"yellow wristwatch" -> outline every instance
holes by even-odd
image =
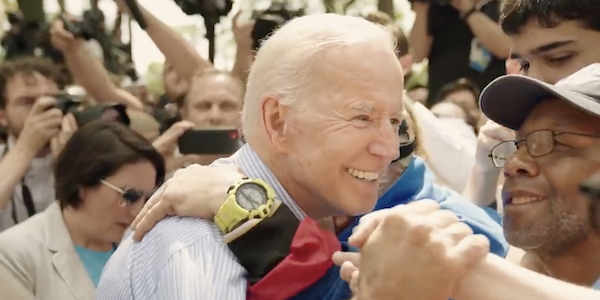
[[[229,188],[228,195],[226,200],[217,213],[214,218],[215,223],[224,234],[228,233],[247,220],[254,219],[263,219],[270,215],[273,204],[276,197],[275,191],[264,181],[260,179],[253,179],[245,178],[240,180]]]

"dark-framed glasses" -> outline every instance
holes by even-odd
[[[521,146],[525,145],[529,155],[532,157],[541,157],[549,154],[554,151],[556,143],[556,137],[566,135],[570,135],[593,138],[600,138],[600,136],[596,136],[578,133],[564,132],[555,132],[551,130],[537,130],[539,131],[534,131],[528,134],[525,139],[517,140],[508,140],[500,143],[494,147],[488,156],[491,158],[495,166],[499,168],[503,168],[508,160],[512,158],[516,152]]]
[[[102,184],[120,194],[123,200],[122,202],[122,206],[129,206],[135,203],[141,199],[147,201],[150,197],[152,193],[149,194],[142,190],[138,189],[131,188],[127,188],[123,189],[116,186],[105,180],[99,180]]]

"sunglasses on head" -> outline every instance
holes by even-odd
[[[142,198],[145,202],[150,198],[151,194],[147,194],[145,191],[137,189],[131,188],[127,188],[123,189],[116,186],[105,180],[99,180],[102,184],[120,194],[123,200],[123,206],[128,206],[133,204],[137,202]]]

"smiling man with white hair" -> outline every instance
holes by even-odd
[[[371,211],[377,200],[379,174],[385,171],[391,161],[399,156],[399,141],[398,130],[402,119],[403,73],[396,57],[393,39],[385,29],[361,18],[329,14],[321,14],[297,18],[285,25],[264,43],[257,55],[249,75],[243,111],[243,131],[247,144],[233,156],[214,164],[234,164],[249,178],[264,180],[273,190],[278,198],[300,220],[307,218],[318,219],[335,215],[357,215]],[[107,265],[98,288],[98,299],[122,300],[145,299],[226,299],[231,300],[246,299],[247,283],[244,270],[223,240],[223,234],[213,222],[196,218],[171,217],[159,222],[139,244],[127,236]]]

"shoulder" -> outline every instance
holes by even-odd
[[[118,252],[123,248],[127,249],[129,259],[129,263],[133,269],[140,267],[146,268],[149,260],[157,267],[162,267],[175,254],[184,249],[192,247],[196,248],[200,246],[218,251],[229,251],[227,247],[223,242],[222,234],[215,224],[209,221],[197,218],[185,217],[175,217],[169,217],[161,221],[138,243],[133,242],[130,234],[119,247]]]
[[[49,214],[40,213],[0,233],[0,252],[11,251],[11,250],[28,252],[32,250],[32,245],[39,245],[43,244],[45,228],[44,224],[45,224]]]
[[[232,278],[243,277],[244,270],[237,262],[236,258],[223,241],[221,232],[212,222],[201,219],[185,217],[169,217],[160,222],[138,243],[133,242],[130,234],[121,244],[105,268],[102,279],[108,287],[109,281],[119,282],[126,281],[133,294],[146,297],[158,285],[163,285],[176,277],[179,281],[192,282],[200,269],[210,277],[214,277],[221,273]]]

